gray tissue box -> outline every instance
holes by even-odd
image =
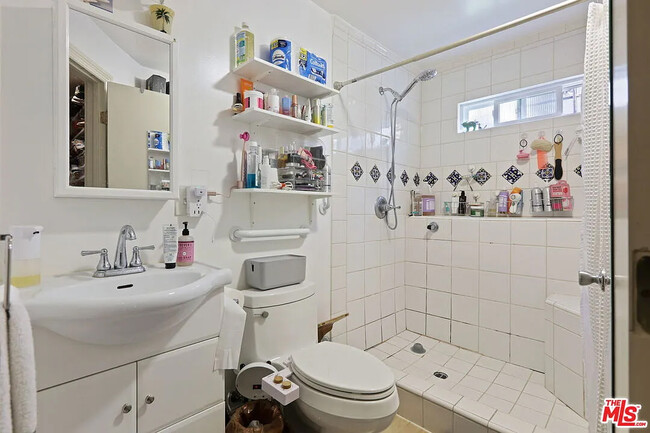
[[[244,263],[246,274],[246,280],[249,287],[266,290],[289,285],[301,283],[305,279],[306,265],[306,257],[298,255],[279,255],[266,257],[247,259]]]

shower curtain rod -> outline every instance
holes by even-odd
[[[348,85],[374,76],[408,64],[416,62],[435,55],[486,37],[548,15],[590,0],[566,0],[566,1],[509,22],[460,40],[451,44],[425,52],[405,60],[376,70],[342,82],[338,81],[334,83],[334,89],[339,90]]]

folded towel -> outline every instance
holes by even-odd
[[[7,316],[2,307],[2,301],[0,301],[0,432],[12,432],[12,417],[11,410],[10,387],[10,379],[8,353]],[[0,289],[0,295],[4,292]]]
[[[36,432],[37,415],[36,380],[35,369],[34,346],[30,319],[17,290],[13,288],[11,295],[10,318],[8,322],[9,334],[9,366],[11,389],[11,404],[14,433],[32,433]]]
[[[237,369],[239,365],[240,352],[243,338],[246,321],[246,313],[240,305],[227,295],[224,298],[224,307],[221,328],[219,338],[217,344],[217,348],[214,365],[214,369]]]

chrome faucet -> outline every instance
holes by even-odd
[[[128,265],[128,260],[126,248],[126,240],[133,240],[138,239],[133,228],[131,225],[124,225],[120,230],[119,234],[116,248],[114,265],[114,269],[125,269]]]
[[[147,271],[142,264],[140,256],[140,251],[145,250],[151,250],[155,249],[154,245],[142,246],[134,246],[132,259],[129,264],[126,248],[126,240],[134,240],[137,238],[133,227],[129,225],[124,225],[120,230],[117,243],[115,256],[114,267],[111,266],[108,256],[108,250],[104,248],[99,250],[81,251],[82,256],[100,254],[100,259],[95,271],[93,277],[99,278],[139,273]]]

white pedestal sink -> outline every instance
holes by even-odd
[[[92,344],[113,345],[133,343],[146,339],[152,335],[169,329],[185,321],[209,294],[231,282],[232,276],[230,269],[221,269],[195,263],[192,267],[168,270],[158,266],[147,267],[147,271],[139,274],[102,278],[92,278],[91,272],[67,275],[44,280],[39,290],[27,290],[21,294],[33,325],[43,327],[70,339]]]

